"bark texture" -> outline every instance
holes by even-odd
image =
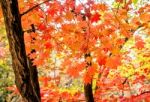
[[[39,102],[41,101],[40,96],[40,90],[38,80],[37,71],[36,66],[32,66],[31,60],[27,58],[25,48],[24,39],[24,35],[23,30],[21,24],[21,17],[19,13],[18,5],[18,1],[16,0],[0,0],[1,5],[4,17],[6,29],[8,39],[10,47],[9,48],[10,51],[12,56],[12,64],[15,75],[15,82],[18,89],[23,99],[23,102]]]

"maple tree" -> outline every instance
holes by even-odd
[[[61,72],[58,76],[48,76],[50,77],[43,76],[39,79],[41,82],[41,100],[44,102],[69,101],[84,101],[88,102],[115,101],[119,99],[122,101],[133,100],[133,101],[144,98],[148,100],[149,90],[144,93],[141,92],[141,96],[134,96],[131,92],[131,85],[133,86],[140,82],[137,81],[148,79],[149,77],[149,48],[143,36],[149,37],[150,29],[150,12],[149,14],[150,5],[146,4],[142,7],[136,9],[130,5],[136,4],[139,0],[116,0],[114,7],[108,5],[108,4],[97,2],[93,0],[89,0],[84,3],[82,1],[70,0],[65,0],[64,2],[57,0],[45,0],[47,1],[39,0],[26,0],[28,1],[20,0],[16,0],[13,4],[11,4],[12,0],[1,1],[2,8],[5,20],[6,29],[10,43],[14,45],[10,48],[10,52],[12,52],[13,60],[13,64],[16,65],[21,72],[15,75],[20,75],[21,79],[16,79],[16,85],[25,101],[33,102],[34,101],[40,102],[39,87],[38,83],[36,67],[43,67],[42,70],[47,70],[47,68],[51,71],[56,70],[55,65],[53,66],[53,57],[57,58],[59,61],[59,65],[57,70]],[[84,85],[84,98],[83,96],[83,92],[75,92],[73,95],[68,92],[61,92],[59,86],[62,75],[61,73],[69,76],[73,79],[77,78],[81,78]],[[26,72],[27,83],[23,81],[26,86],[22,87],[19,80],[24,80],[21,75]],[[135,63],[131,62],[133,57],[139,57],[142,59]],[[138,52],[138,56],[128,56],[133,52],[131,51]],[[130,97],[125,97],[124,92],[127,91],[131,93]],[[11,5],[16,8],[15,14],[12,10],[9,13],[9,9],[13,9]],[[8,20],[12,16],[16,19],[20,19],[15,21]],[[7,12],[3,9],[7,4],[9,8]],[[36,97],[34,98],[27,96],[32,93]],[[116,91],[118,95],[117,98],[113,92]],[[17,55],[21,59],[22,62],[18,61]],[[9,22],[12,22],[11,27],[9,27]],[[15,28],[13,24],[17,24],[17,28]],[[19,63],[25,63],[21,67]],[[23,89],[28,93],[23,93],[22,89]],[[15,55],[16,52],[17,54],[19,49],[20,54]],[[19,3],[19,8],[15,6]],[[142,83],[144,88],[146,84]],[[106,95],[111,93],[112,90],[112,95]],[[27,59],[29,59],[29,63],[27,63]],[[138,62],[139,66],[135,66]],[[139,78],[140,80],[134,79],[134,78]],[[11,34],[14,35],[11,39]],[[16,70],[15,65],[13,70]],[[133,43],[134,38],[134,45],[129,42]],[[146,53],[142,53],[143,50]],[[133,78],[129,78],[133,76],[135,77]],[[23,70],[25,67],[26,71]],[[26,91],[33,90],[30,92]],[[26,85],[28,84],[32,87]],[[34,87],[36,87],[36,91]]]

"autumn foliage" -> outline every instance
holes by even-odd
[[[149,60],[150,52],[149,46],[150,40],[149,36],[150,32],[150,5],[146,4],[141,7],[134,8],[134,0],[115,0],[114,5],[110,5],[105,3],[97,2],[93,0],[89,0],[85,3],[80,0],[67,0],[60,2],[60,0],[48,0],[44,2],[41,0],[30,0],[26,1],[22,0],[18,0],[19,2],[20,11],[22,15],[22,24],[24,31],[24,36],[26,47],[26,51],[28,56],[33,59],[33,64],[37,66],[39,70],[48,74],[39,76],[41,88],[41,92],[42,102],[64,102],[62,101],[72,102],[85,101],[83,90],[77,90],[76,92],[72,93],[68,91],[61,91],[61,85],[64,80],[69,77],[71,80],[80,79],[82,84],[91,84],[93,81],[93,93],[95,102],[117,102],[118,100],[121,102],[138,102],[136,101],[144,99],[148,102],[150,101],[149,95],[150,84],[149,80],[150,76],[149,74],[150,70],[150,58]],[[34,25],[35,29],[35,33],[29,30],[34,28],[30,25]],[[55,74],[56,70],[60,73],[56,75],[49,75],[49,73]],[[35,52],[32,52],[34,48]],[[9,90],[13,90],[10,87]],[[85,55],[89,54],[89,56]]]

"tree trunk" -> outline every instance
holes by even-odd
[[[94,102],[94,100],[92,90],[92,83],[90,84],[84,84],[84,92],[86,100],[86,102]]]
[[[9,48],[10,51],[12,56],[12,64],[15,75],[15,82],[18,89],[22,97],[24,102],[39,102],[41,101],[40,96],[40,90],[38,80],[37,71],[36,66],[32,66],[31,60],[27,58],[25,49],[24,38],[24,33],[21,24],[21,17],[19,13],[18,5],[18,1],[16,0],[0,0],[1,5],[4,17],[6,29],[8,39],[10,47]]]
[[[84,93],[86,101],[87,102],[94,102],[94,99],[92,89],[92,80],[90,84],[84,84]],[[89,57],[91,57],[90,53],[88,53],[84,55],[85,59],[85,60]],[[86,61],[87,65],[86,67],[88,68],[88,67],[92,65],[92,62],[91,61],[89,62]]]

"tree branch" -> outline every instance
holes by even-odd
[[[21,14],[21,16],[25,15],[26,14],[34,9],[47,2],[51,1],[53,0],[48,0],[44,1],[30,8],[26,11]]]
[[[145,91],[140,94],[143,94],[150,93],[150,91]]]
[[[127,82],[128,78],[129,77],[125,78],[125,79],[122,83],[123,85]]]

